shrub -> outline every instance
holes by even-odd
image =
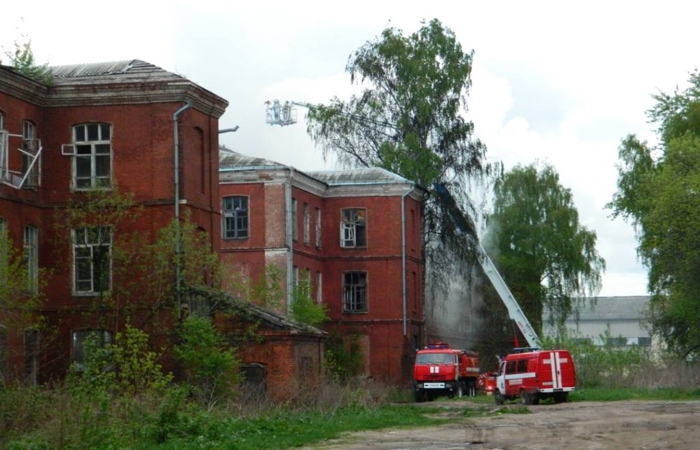
[[[240,363],[232,349],[208,318],[200,317],[189,317],[183,322],[180,332],[180,343],[174,347],[174,354],[181,364],[187,381],[199,401],[211,408],[222,399],[231,398],[234,393],[235,386],[240,382]]]

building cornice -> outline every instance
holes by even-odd
[[[55,84],[48,86],[30,79],[5,67],[0,67],[0,91],[41,107],[48,108],[127,105],[161,103],[180,103],[189,102],[194,109],[220,119],[228,105],[226,100],[184,78],[122,81],[116,75],[108,80],[100,79],[94,81],[87,77],[78,81],[72,80],[68,83],[57,79]]]

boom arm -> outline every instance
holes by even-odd
[[[515,322],[527,341],[530,347],[539,348],[539,340],[536,333],[509,289],[481,244],[477,243],[478,255],[478,259],[485,273],[493,285],[508,311],[510,318]],[[440,183],[434,183],[437,193],[445,200],[449,211],[461,231],[475,228],[473,225],[464,215],[457,205],[455,200],[444,185]]]

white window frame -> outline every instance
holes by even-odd
[[[322,230],[321,223],[322,225],[321,216],[321,210],[318,206],[315,209],[315,246],[320,249],[322,246]]]
[[[36,127],[34,123],[28,120],[24,120],[22,128],[22,149],[21,153],[22,171],[23,177],[28,171],[23,187],[33,189],[40,186],[41,180],[41,156],[31,156],[36,154],[39,150],[40,145],[36,137]],[[32,164],[35,157],[36,161]],[[27,170],[30,166],[32,168]]]
[[[342,274],[343,306],[343,312],[348,313],[364,313],[368,311],[368,276],[366,271],[347,271]],[[357,277],[357,279],[352,278]]]
[[[31,293],[37,293],[39,284],[39,265],[38,261],[39,257],[38,252],[38,228],[29,225],[24,227],[23,241],[24,257],[27,279],[27,291]]]
[[[111,230],[107,227],[86,228],[78,228],[73,230],[73,282],[72,287],[74,295],[96,295],[102,292],[109,292],[111,289],[111,275],[112,271],[111,262],[111,251],[112,239]],[[101,247],[106,247],[106,269],[108,273],[104,276],[104,280],[107,285],[102,291],[97,290],[97,280],[96,265],[101,261],[95,261],[95,253]],[[80,269],[83,264],[89,273],[89,278],[78,278],[84,270]]]
[[[250,199],[246,196],[227,196],[222,199],[223,218],[222,231],[224,239],[229,239],[240,240],[249,238],[249,224],[250,216],[249,211]]]
[[[113,172],[113,149],[112,142],[113,132],[111,123],[86,123],[72,126],[72,186],[74,190],[111,189]],[[89,165],[89,176],[78,172],[82,169],[81,161],[87,161]],[[99,166],[98,162],[107,163],[107,174],[97,174]]]
[[[341,211],[340,236],[340,244],[342,248],[363,248],[367,247],[367,210],[363,208],[343,208]]]
[[[306,203],[304,203],[303,208],[303,239],[304,245],[309,246],[310,242],[310,214],[309,205]]]

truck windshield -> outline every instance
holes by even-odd
[[[417,364],[454,364],[454,355],[446,353],[428,353],[417,355]]]

